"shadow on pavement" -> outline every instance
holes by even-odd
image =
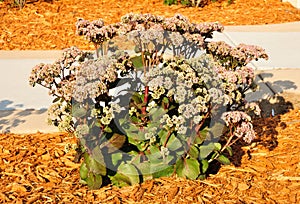
[[[43,114],[48,110],[46,109],[37,110],[31,109],[24,109],[26,110],[16,109],[17,108],[22,108],[23,106],[22,104],[12,105],[15,103],[14,102],[10,100],[4,100],[0,101],[0,133],[8,133],[16,129],[21,125],[25,123],[31,123],[35,121],[31,121],[29,120],[33,120],[31,116],[39,116]],[[9,107],[12,106],[14,107]]]

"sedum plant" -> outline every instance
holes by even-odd
[[[208,6],[209,0],[164,0],[164,4],[169,5],[169,6],[173,4],[177,4],[179,3],[185,6],[202,7],[206,6],[207,4]],[[233,0],[229,0],[227,1],[228,5],[229,5],[233,3]],[[216,0],[212,0],[210,1],[214,3],[218,1]]]
[[[240,45],[236,47],[231,47],[223,42],[210,42],[214,32],[222,32],[223,26],[217,23],[192,23],[185,17],[179,14],[169,18],[147,14],[136,14],[130,13],[122,17],[119,23],[105,25],[101,19],[90,22],[80,18],[76,24],[77,32],[95,45],[96,52],[82,51],[75,47],[66,49],[61,58],[51,64],[41,64],[34,67],[29,80],[32,86],[38,84],[48,89],[50,95],[54,96],[53,104],[49,109],[49,122],[63,130],[73,133],[78,139],[78,156],[83,158],[80,170],[81,182],[95,190],[108,182],[120,186],[136,184],[152,178],[175,175],[191,179],[201,179],[206,177],[208,168],[216,160],[223,164],[230,164],[229,158],[233,153],[231,147],[234,143],[241,139],[249,143],[256,137],[248,111],[254,111],[259,114],[258,106],[245,102],[245,92],[254,87],[254,70],[246,65],[251,61],[268,57],[262,48],[254,46]]]

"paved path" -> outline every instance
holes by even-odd
[[[61,51],[0,51],[0,114],[0,132],[13,132],[20,133],[41,131],[42,132],[49,132],[58,131],[57,129],[47,125],[45,121],[47,113],[45,110],[51,103],[51,99],[48,95],[47,90],[41,87],[31,88],[28,83],[28,77],[33,66],[39,63],[50,63],[60,56]],[[259,91],[253,94],[251,92],[247,97],[248,100],[256,100],[271,96],[275,93],[279,93],[283,91],[288,91],[294,93],[300,93],[300,54],[299,50],[300,46],[300,22],[276,25],[258,26],[233,26],[225,27],[225,32],[221,34],[215,34],[216,40],[223,40],[232,45],[236,45],[241,43],[258,45],[265,48],[270,57],[268,61],[261,60],[251,64],[257,71],[257,82],[261,87]]]

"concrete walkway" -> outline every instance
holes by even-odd
[[[32,67],[37,64],[42,63],[51,63],[60,56],[61,51],[0,51],[0,69],[1,73],[0,78],[0,132],[26,133],[39,131],[44,132],[54,132],[59,130],[46,124],[47,113],[46,109],[50,105],[52,100],[48,95],[47,90],[38,86],[34,88],[30,87],[28,83],[28,78]],[[276,93],[280,93],[284,91],[300,94],[300,30],[300,22],[276,25],[250,26],[231,26],[225,27],[224,33],[215,35],[215,40],[223,40],[232,45],[237,45],[241,43],[257,45],[264,47],[271,58],[267,61],[260,60],[251,64],[256,70],[257,76],[256,80],[260,87],[257,93],[248,93],[247,100],[257,100],[269,97]]]

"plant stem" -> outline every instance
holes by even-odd
[[[240,138],[238,138],[232,142],[230,141],[233,139],[234,135],[232,132],[232,127],[230,127],[230,136],[226,143],[218,153],[217,151],[217,154],[212,158],[208,161],[208,163],[212,162],[214,159],[218,158],[225,149],[230,146],[235,142]]]
[[[148,102],[149,94],[149,86],[146,85],[145,88],[144,95],[144,99],[143,101],[145,105],[143,106],[142,110],[142,114],[146,115],[144,114],[148,113],[146,111],[146,107]],[[143,67],[144,65],[144,76],[146,76],[147,66],[146,59],[145,61],[144,51],[141,52]]]
[[[164,143],[163,145],[165,148],[170,137],[172,132],[173,132],[173,129],[172,129],[170,130],[169,130],[168,134]]]
[[[144,99],[144,101],[143,101],[145,104],[142,109],[142,114],[146,114],[147,112],[146,111],[146,107],[148,102],[149,94],[149,86],[145,86]]]
[[[195,127],[195,131],[198,133],[200,129],[209,115],[211,113],[207,112],[202,120],[200,124],[199,124]]]

